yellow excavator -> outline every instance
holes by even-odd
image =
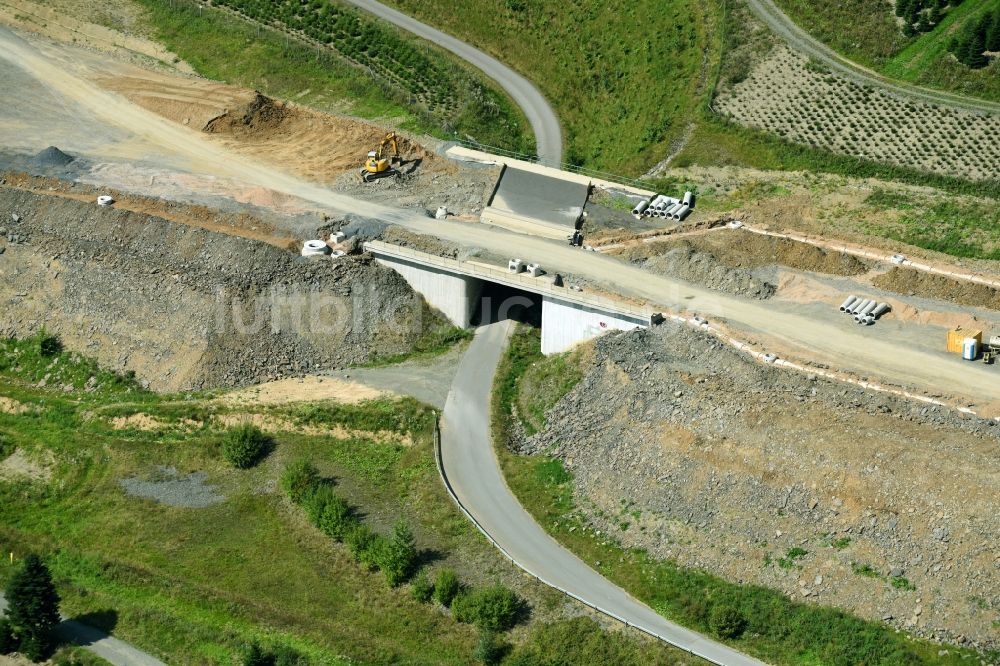
[[[400,176],[400,171],[394,166],[402,163],[399,153],[396,134],[391,132],[386,134],[376,150],[370,151],[364,164],[360,171],[361,176],[365,182],[371,182],[380,178],[392,176]],[[391,147],[393,155],[386,157],[386,149]]]

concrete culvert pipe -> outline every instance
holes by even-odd
[[[674,212],[680,208],[682,204],[676,203],[671,205],[671,206],[664,210],[665,217],[671,218]]]
[[[667,198],[665,195],[658,195],[648,206],[656,210],[661,210],[665,207]]]
[[[683,221],[690,213],[690,206],[686,205],[682,205],[673,215],[673,219],[679,221]]]
[[[303,245],[301,252],[301,256],[314,256],[330,254],[332,249],[322,240],[307,240]]]
[[[891,306],[886,303],[881,303],[870,313],[873,318],[878,318],[891,310]]]
[[[868,314],[875,310],[877,306],[877,302],[873,300],[869,302],[869,304],[862,308],[859,314],[863,316]]]
[[[842,312],[845,312],[849,306],[850,306],[858,300],[855,295],[850,295],[841,305],[838,309]]]
[[[97,204],[100,206],[109,206],[115,202],[112,196],[106,195],[101,195],[97,197]]]
[[[649,201],[641,201],[632,209],[632,214],[637,217],[640,217],[643,213],[649,206]]]
[[[858,314],[862,308],[866,307],[871,301],[867,299],[859,299],[846,310],[846,314],[854,315]]]
[[[690,208],[694,208],[695,204],[695,195],[690,191],[686,191],[681,202],[685,205],[689,206]]]

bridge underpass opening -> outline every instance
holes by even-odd
[[[476,327],[506,320],[512,320],[538,328],[542,328],[543,300],[541,295],[498,283],[484,281],[480,293],[470,325]]]

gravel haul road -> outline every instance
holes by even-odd
[[[796,24],[774,4],[773,0],[747,0],[749,7],[764,23],[793,49],[822,62],[834,70],[860,85],[868,85],[886,90],[892,93],[930,103],[988,113],[1000,113],[1000,104],[894,81],[843,57],[810,35]]]
[[[669,643],[715,663],[730,666],[758,666],[763,663],[704,636],[668,621],[599,574],[545,533],[507,487],[493,448],[490,430],[490,402],[495,371],[513,326],[511,321],[503,321],[480,328],[461,362],[444,410],[441,437],[441,454],[445,473],[458,500],[500,547],[524,569],[547,584],[562,590],[604,612],[656,636]]]
[[[115,666],[166,666],[166,664],[153,656],[103,632],[93,627],[71,620],[64,620],[57,628],[57,633],[61,639],[82,647],[87,650],[97,655]],[[0,613],[4,612],[8,604],[0,592]]]
[[[562,157],[562,136],[558,117],[546,99],[531,82],[495,58],[441,31],[422,23],[407,15],[373,0],[346,0],[347,2],[399,27],[446,49],[480,70],[500,85],[522,110],[531,125],[535,138],[538,157],[543,165],[559,167]]]
[[[45,43],[30,43],[7,30],[0,29],[0,58],[43,82],[51,93],[92,115],[95,121],[121,130],[130,138],[123,147],[112,144],[100,148],[108,155],[183,165],[185,172],[211,178],[229,178],[306,200],[322,210],[372,218],[464,246],[486,248],[499,255],[541,262],[546,271],[578,276],[626,296],[637,298],[671,311],[697,312],[712,319],[720,319],[772,341],[778,353],[785,349],[864,376],[874,377],[922,392],[963,396],[982,404],[1000,405],[1000,385],[989,365],[956,362],[949,354],[895,344],[892,339],[871,335],[864,327],[842,326],[842,318],[826,320],[780,305],[740,298],[648,272],[615,259],[545,239],[513,233],[485,225],[433,219],[424,214],[343,195],[236,154],[203,133],[166,120],[98,87],[87,78],[99,76],[82,52]]]

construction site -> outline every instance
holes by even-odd
[[[596,536],[738,582],[771,587],[802,603],[829,606],[912,635],[983,652],[1000,650],[1000,457],[1000,261],[958,258],[856,230],[872,190],[939,196],[917,186],[784,172],[766,189],[767,173],[742,168],[675,169],[670,192],[640,182],[585,175],[348,117],[187,74],[180,65],[150,69],[118,54],[0,27],[0,84],[17,95],[0,122],[0,336],[24,339],[44,329],[65,345],[161,394],[241,388],[288,378],[340,376],[359,366],[409,354],[433,338],[488,322],[482,296],[521,297],[535,308],[545,355],[570,351],[582,379],[548,410],[538,430],[505,443],[514,453],[552,456],[571,473],[574,511]]]

